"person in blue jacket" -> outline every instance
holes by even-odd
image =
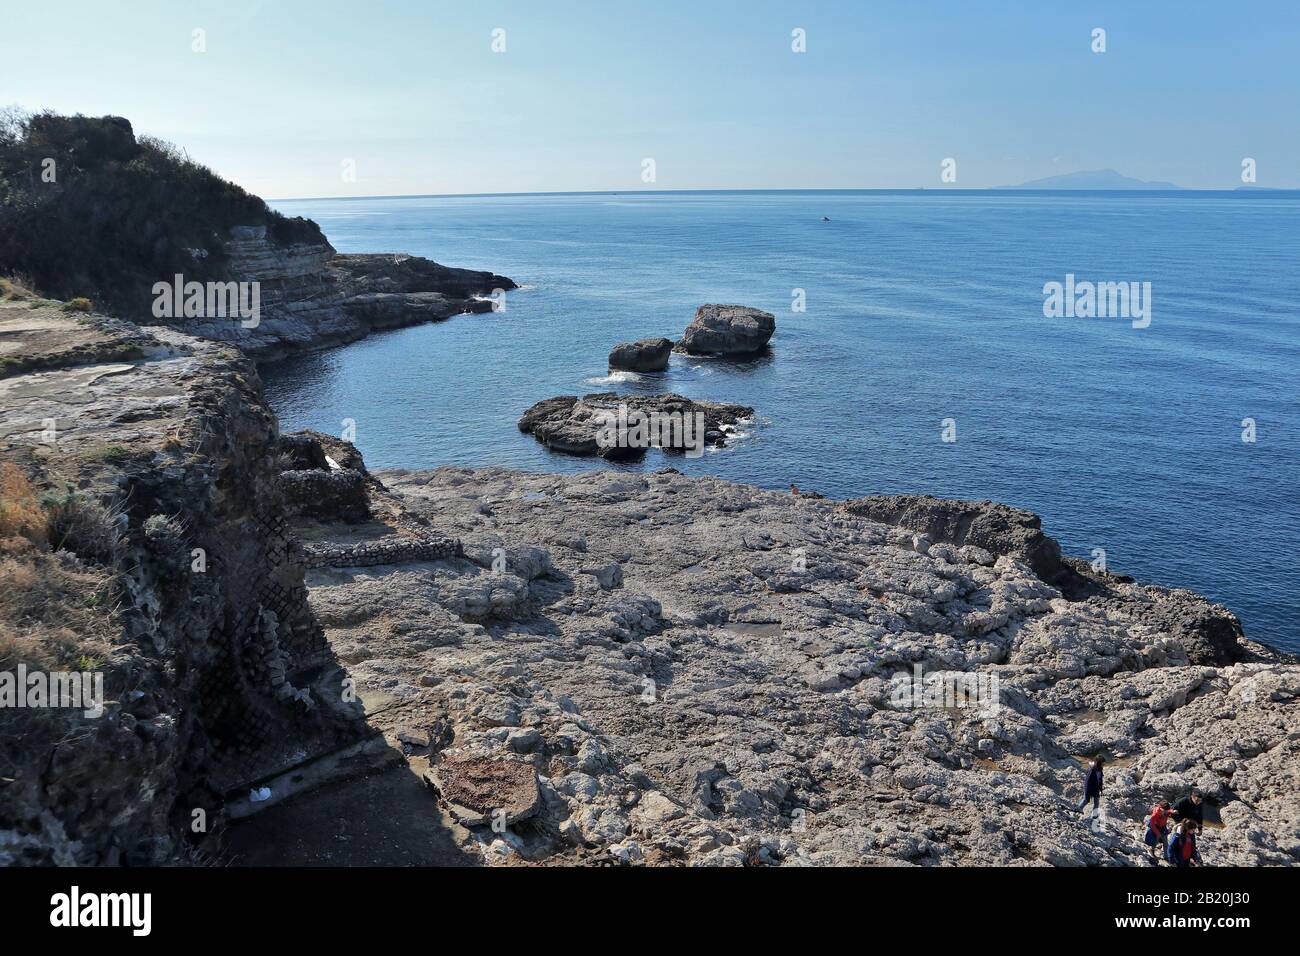
[[[1193,819],[1183,819],[1178,826],[1178,831],[1168,845],[1167,855],[1169,860],[1174,866],[1179,867],[1202,866],[1202,862],[1197,844],[1197,836],[1198,830]]]
[[[1086,779],[1084,797],[1077,811],[1082,813],[1090,799],[1093,804],[1094,812],[1098,811],[1100,798],[1103,788],[1103,771],[1104,757],[1098,756],[1094,761]]]

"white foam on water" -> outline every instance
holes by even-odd
[[[593,385],[602,385],[624,383],[638,381],[641,376],[636,372],[624,370],[611,370],[609,374],[603,377],[592,377],[584,379],[584,384]]]

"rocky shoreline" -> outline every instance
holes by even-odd
[[[9,150],[19,168],[59,142],[120,228],[82,247],[85,191],[62,183],[9,208],[53,227],[46,243],[10,242],[10,254],[78,297],[96,289],[137,319],[159,266],[259,288],[258,321],[200,317],[135,323],[94,313],[90,300],[46,300],[7,276],[0,293],[0,660],[40,673],[98,674],[104,685],[101,713],[66,707],[0,707],[0,865],[315,864],[1142,865],[1141,823],[1154,802],[1200,788],[1209,807],[1201,852],[1212,865],[1294,865],[1300,861],[1300,659],[1248,640],[1233,613],[1190,592],[1149,586],[1066,557],[1035,515],[1006,505],[897,494],[838,501],[677,473],[528,474],[493,468],[370,473],[356,447],[321,433],[280,434],[254,362],[355,340],[375,330],[491,310],[512,280],[404,255],[339,255],[309,220],[289,220],[171,150],[136,138],[127,120],[44,115]],[[723,447],[755,409],[661,394],[545,398],[524,413],[518,428],[557,451],[616,459]],[[682,338],[616,344],[609,363],[655,374],[676,350],[723,360],[766,350],[776,318],[743,305],[702,305]],[[1102,815],[1079,819],[1084,763],[1108,758]],[[181,208],[175,187],[141,188],[142,182],[184,183],[196,206]]]
[[[595,862],[708,865],[857,864],[1055,865],[1144,864],[1140,826],[1153,801],[1199,787],[1214,808],[1201,851],[1216,864],[1295,864],[1300,858],[1292,796],[1300,764],[1300,663],[1239,635],[1226,647],[1217,636],[1233,615],[1192,593],[1146,586],[1064,562],[1034,515],[995,504],[900,496],[836,502],[675,473],[554,475],[443,467],[433,471],[388,471],[375,476],[400,507],[461,542],[462,556],[446,561],[321,568],[307,575],[311,599],[334,649],[360,683],[388,695],[390,707],[374,720],[420,765],[477,766],[484,804],[449,807],[464,851],[489,862]],[[998,687],[994,707],[899,700],[898,687],[919,673],[972,676]],[[1100,754],[1110,759],[1103,818],[1082,823],[1076,811],[1086,762]],[[535,793],[504,832],[488,827],[497,778],[508,777],[517,804],[522,770],[535,775]],[[306,534],[325,539],[343,528],[319,521]]]
[[[181,332],[237,345],[247,354],[261,362],[356,341],[376,331],[444,320],[459,314],[478,314],[494,312],[505,293],[518,287],[511,279],[493,273],[446,267],[422,257],[399,254],[338,254],[328,242],[283,244],[268,236],[266,227],[237,227],[221,249],[231,281],[260,283],[261,314],[255,327],[247,327],[236,318],[188,318],[169,323]]]
[[[369,473],[356,448],[324,435],[278,436],[251,363],[230,347],[35,303],[0,303],[0,453],[40,490],[71,485],[117,529],[112,552],[10,544],[9,559],[97,574],[116,597],[93,613],[115,637],[103,651],[112,697],[101,723],[65,718],[96,733],[84,746],[8,750],[18,784],[0,788],[0,858],[5,862],[152,863],[178,858],[193,809],[210,813],[212,836],[190,851],[272,863],[281,838],[323,807],[391,800],[393,855],[348,857],[314,817],[309,861],[785,865],[818,864],[1063,865],[1143,863],[1140,820],[1155,799],[1200,787],[1211,809],[1201,852],[1214,864],[1290,865],[1300,861],[1300,824],[1293,798],[1300,775],[1300,662],[1244,638],[1232,613],[1190,593],[1143,585],[1063,558],[1034,515],[1001,505],[896,495],[839,502],[675,473],[546,475],[491,469]],[[1083,824],[1076,813],[1086,759],[1110,757],[1102,818]],[[921,690],[934,675],[959,676],[983,696],[930,700]],[[76,596],[51,594],[41,606],[47,621],[74,612]],[[208,555],[206,571],[192,572],[194,547]],[[448,855],[429,858],[430,827]],[[248,802],[248,787],[273,794],[263,805]],[[483,823],[506,809],[505,830]]]
[[[399,254],[339,254],[312,220],[286,217],[171,146],[135,132],[126,117],[65,116],[46,112],[15,120],[0,141],[0,165],[8,189],[0,193],[0,277],[21,279],[34,290],[145,325],[167,325],[183,333],[236,345],[259,362],[354,341],[372,332],[500,308],[515,282],[489,272],[446,267],[422,257]],[[71,175],[46,179],[31,174],[56,158]]]

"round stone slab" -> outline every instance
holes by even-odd
[[[541,801],[536,770],[529,764],[514,760],[469,756],[450,756],[426,772],[425,779],[437,792],[457,821],[466,826],[490,825],[495,812],[504,811],[505,824],[510,825],[535,814]]]

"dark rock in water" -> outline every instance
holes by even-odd
[[[675,350],[689,354],[730,356],[754,354],[766,347],[775,329],[775,318],[771,313],[740,305],[705,304],[699,307]]]
[[[685,452],[690,458],[701,454],[706,446],[722,446],[737,429],[737,425],[755,414],[752,407],[723,403],[697,402],[672,393],[646,396],[607,392],[582,396],[561,396],[538,402],[524,413],[518,423],[520,430],[533,436],[553,450],[581,456],[597,456],[609,459],[641,458],[648,447],[658,447],[665,451]]]
[[[668,338],[661,337],[644,339],[633,342],[618,343],[610,352],[608,362],[610,368],[641,372],[660,371],[667,367],[674,343]]]

